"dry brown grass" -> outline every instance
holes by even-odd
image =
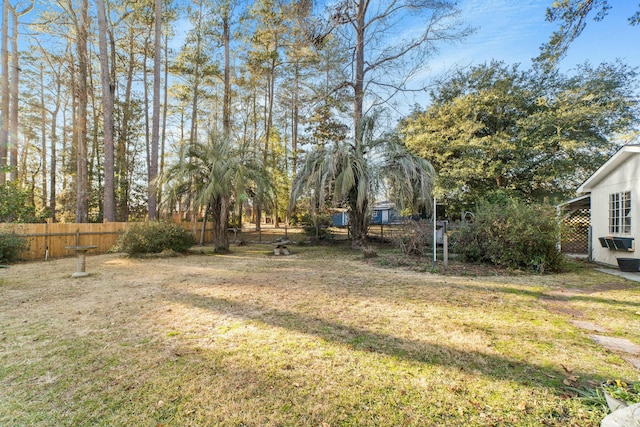
[[[490,426],[596,426],[604,414],[566,393],[564,364],[582,381],[612,378],[634,379],[635,372],[619,356],[605,352],[571,324],[569,317],[548,310],[541,297],[567,289],[585,290],[566,300],[616,333],[640,343],[640,290],[634,285],[594,290],[612,278],[585,269],[559,276],[449,276],[380,267],[362,260],[362,255],[345,247],[294,247],[294,256],[273,257],[269,245],[248,245],[223,256],[194,255],[171,258],[131,259],[115,255],[90,256],[87,261],[88,278],[71,280],[75,259],[19,264],[0,272],[0,426],[46,425],[295,426],[392,426],[403,425]]]

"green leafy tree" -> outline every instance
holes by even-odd
[[[0,186],[0,222],[16,222],[21,223],[40,222],[35,213],[35,209],[32,203],[32,195],[26,190],[19,187],[17,182],[8,182]]]
[[[605,64],[595,68],[588,65],[580,66],[575,76],[568,77],[555,72],[547,74],[534,70],[519,70],[518,66],[508,66],[499,61],[473,67],[442,82],[431,92],[433,103],[426,111],[417,111],[403,122],[401,129],[408,148],[431,161],[438,172],[437,191],[458,209],[494,192],[531,200],[566,197],[619,147],[613,137],[632,129],[637,120],[636,101],[629,96],[636,75],[621,64]]]

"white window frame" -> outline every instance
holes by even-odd
[[[631,213],[632,209],[631,198],[631,191],[623,191],[625,192],[611,193],[609,196],[609,233],[614,234],[631,234]]]

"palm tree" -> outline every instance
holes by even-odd
[[[183,195],[191,195],[196,208],[205,207],[204,222],[210,212],[213,228],[213,242],[216,252],[225,252],[229,250],[228,226],[229,213],[233,200],[240,200],[245,198],[248,187],[257,184],[262,188],[269,188],[269,182],[261,164],[252,153],[235,146],[226,138],[218,135],[210,134],[208,143],[195,142],[191,144],[185,144],[180,151],[179,161],[167,170],[161,179],[166,183],[169,194],[166,201],[171,207]]]
[[[362,248],[366,240],[370,217],[369,204],[378,190],[385,186],[388,190],[399,208],[428,208],[433,180],[435,175],[433,168],[428,161],[410,154],[401,143],[397,136],[389,135],[382,138],[374,138],[374,118],[369,117],[362,120],[361,143],[338,142],[331,146],[321,148],[308,154],[304,164],[293,182],[290,209],[294,207],[297,200],[304,194],[312,194],[319,206],[323,205],[327,195],[332,195],[335,202],[347,204],[349,211],[349,226],[353,240],[352,246]]]

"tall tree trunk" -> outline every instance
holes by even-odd
[[[8,143],[10,174],[10,181],[17,181],[18,175],[18,141],[19,101],[19,75],[20,71],[19,62],[18,37],[19,15],[15,8],[11,8],[13,23],[11,41],[12,57],[10,93],[11,91],[11,115],[9,123],[9,139]],[[46,152],[43,152],[43,157],[46,157]],[[24,10],[21,14],[27,13]],[[46,172],[43,169],[43,174]]]
[[[150,142],[150,129],[149,106],[148,70],[147,68],[148,52],[148,46],[151,33],[151,28],[144,40],[143,63],[142,61],[143,73],[143,84],[144,104],[145,134],[145,147],[146,161],[147,173],[149,173],[151,161]]]
[[[223,18],[223,33],[224,55],[224,88],[223,111],[223,136],[228,139],[230,137],[231,127],[231,94],[230,71],[230,36],[229,13],[226,13]]]
[[[365,19],[366,11],[369,1],[359,1],[356,21],[356,46],[355,57],[356,61],[355,68],[354,97],[354,109],[353,116],[356,147],[361,147],[363,135],[361,127],[361,123],[363,115],[364,79],[365,73],[364,69],[365,63],[364,49],[365,45]]]
[[[99,138],[99,128],[98,124],[100,115],[98,106],[94,81],[93,62],[89,60],[87,69],[88,81],[87,96],[90,96],[92,119],[92,135],[91,152],[88,151],[89,162],[88,171],[88,188],[93,188],[94,181],[97,181],[96,185],[98,193],[103,193],[102,174],[101,160]],[[102,198],[98,198],[98,217],[103,218],[103,203]],[[91,49],[92,45],[88,44],[89,50],[87,55],[89,59],[93,57]]]
[[[77,42],[78,66],[77,98],[78,104],[76,119],[77,145],[76,206],[76,223],[84,223],[88,222],[88,181],[87,158],[87,115],[88,93],[87,89],[88,67],[87,42],[88,44],[88,0],[82,0],[81,5],[81,16],[77,31],[78,35]]]
[[[299,117],[299,85],[300,63],[297,59],[295,64],[294,85],[293,101],[292,134],[292,176],[295,176],[297,169],[297,149]]]
[[[45,99],[44,68],[44,63],[40,62],[40,99],[41,121],[40,125],[41,129],[41,160],[42,182],[42,207],[46,209],[47,203],[47,148],[46,131],[47,113]]]
[[[64,172],[62,175],[62,188],[67,189],[67,179],[70,174],[66,173],[68,164],[68,154],[69,150],[67,149],[68,145],[67,119],[67,115],[69,99],[66,97],[64,107],[62,110],[62,121],[63,125],[62,132],[61,162],[61,166]],[[71,98],[72,109],[73,111],[73,94]],[[73,87],[73,83],[71,81],[71,87]]]
[[[355,29],[356,31],[355,70],[354,93],[354,111],[355,155],[359,160],[363,155],[363,141],[364,135],[362,126],[363,110],[365,63],[364,46],[365,48],[365,32],[366,28],[365,21],[366,12],[369,5],[369,1],[359,1],[357,7],[357,13]],[[357,193],[360,183],[356,182],[349,197],[351,208],[350,221],[353,220],[352,224],[353,238],[352,245],[355,247],[365,247],[369,219],[368,210],[368,194],[363,195],[364,200],[361,204],[356,201],[360,198]]]
[[[110,222],[116,221],[115,212],[115,187],[114,183],[115,175],[114,155],[113,120],[114,99],[113,94],[114,88],[111,78],[111,74],[109,64],[109,53],[107,41],[107,23],[104,0],[96,0],[98,12],[99,54],[100,59],[102,94],[103,98],[102,103],[104,138],[104,178],[103,201],[103,218]]]
[[[155,21],[154,44],[154,72],[153,95],[153,116],[151,146],[151,152],[150,165],[148,173],[148,215],[150,220],[154,220],[158,218],[157,213],[157,190],[155,180],[158,173],[159,125],[160,127],[160,111],[162,51],[161,47],[162,29],[162,0],[155,0]]]
[[[129,62],[126,80],[126,84],[124,100],[122,107],[122,122],[116,152],[116,171],[118,195],[117,200],[117,220],[126,222],[128,220],[129,206],[128,196],[130,187],[128,162],[127,158],[128,154],[128,139],[132,110],[132,86],[135,67],[134,35],[131,31],[129,42]]]
[[[168,107],[168,72],[169,66],[168,29],[165,34],[164,55],[164,87],[163,92],[164,100],[163,98],[161,135],[159,160],[160,164],[159,169],[159,174],[162,176],[164,172],[165,160],[166,127]],[[161,207],[162,197],[162,187],[158,189],[158,206]],[[172,210],[168,213],[171,214]]]
[[[61,99],[61,80],[58,74],[56,77],[56,93],[54,109],[51,116],[51,141],[50,178],[50,200],[49,204],[50,210],[50,218],[52,222],[56,222],[56,178],[57,156],[56,146],[57,144],[57,117],[60,109]],[[64,126],[63,128],[63,134],[64,132]]]
[[[258,120],[257,113],[258,115],[257,100],[257,94],[254,89],[252,100],[253,133],[253,148],[254,146],[257,154],[258,148],[257,149],[258,139]],[[254,197],[254,203],[253,208],[252,215],[255,219],[255,230],[259,232],[261,229],[261,202],[259,192],[261,188],[256,188],[256,194]]]
[[[9,74],[9,55],[8,48],[9,26],[9,5],[7,0],[3,0],[2,5],[2,27],[1,46],[0,53],[2,66],[1,97],[1,105],[0,112],[2,116],[2,120],[0,128],[0,186],[6,183],[6,173],[8,146],[9,120],[10,114]]]

